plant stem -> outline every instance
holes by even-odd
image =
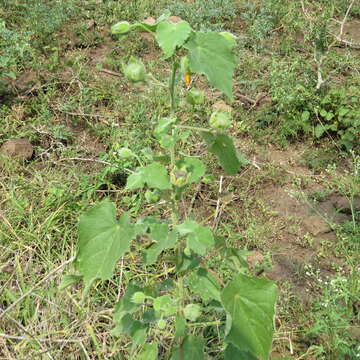
[[[176,76],[176,72],[178,68],[178,65],[174,58],[172,65],[172,74],[170,80],[169,87],[171,106],[171,116],[174,116],[176,108],[176,99],[175,88]]]
[[[213,132],[213,130],[205,128],[196,127],[184,125],[174,125],[178,128],[191,130],[195,131],[204,132]]]
[[[176,80],[176,74],[178,67],[178,63],[173,58],[172,67],[172,72],[169,84],[170,102],[171,108],[170,117],[174,117],[176,109],[176,94],[175,90]],[[172,221],[174,227],[178,222],[178,216],[177,201],[175,197],[175,193],[176,192],[172,191],[171,196],[171,203]],[[173,143],[168,151],[170,151],[171,169],[175,169],[175,143]],[[175,138],[175,131],[173,128],[172,133],[172,137]]]
[[[221,325],[223,322],[219,320],[217,320],[215,321],[208,322],[192,323],[188,324],[188,326],[193,327],[204,327],[208,326]]]

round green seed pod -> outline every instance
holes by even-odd
[[[199,105],[204,103],[204,91],[199,90],[195,88],[192,88],[187,94],[186,99],[189,104],[194,105]]]
[[[146,72],[144,64],[142,62],[135,60],[131,60],[128,64],[124,66],[123,71],[125,77],[133,83],[137,83],[144,82],[146,78]]]
[[[221,110],[215,110],[211,115],[209,121],[210,126],[214,129],[219,130],[224,130],[228,129],[231,125],[232,119],[231,114],[232,113]]]

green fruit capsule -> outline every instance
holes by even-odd
[[[128,148],[124,147],[118,150],[118,155],[122,158],[129,158],[134,157],[134,153]]]
[[[123,72],[127,79],[131,81],[133,83],[137,83],[144,82],[146,78],[146,72],[144,64],[140,61],[136,59],[132,58],[131,57],[128,64],[124,66],[123,71]]]
[[[111,27],[111,33],[114,35],[124,35],[128,33],[130,31],[131,27],[130,23],[129,23],[126,21],[122,21],[115,24]]]
[[[170,180],[172,184],[173,185],[179,187],[183,186],[187,184],[190,176],[192,174],[188,173],[186,166],[183,167],[180,168],[180,169],[176,167],[171,173],[170,176]]]
[[[188,93],[186,99],[188,103],[192,105],[196,105],[203,104],[204,102],[204,91],[199,90],[195,88],[192,88]]]
[[[135,292],[132,297],[131,300],[133,303],[138,304],[142,304],[144,303],[146,299],[146,295],[142,292]]]
[[[224,130],[228,129],[231,125],[231,121],[232,121],[231,117],[231,113],[221,110],[217,110],[212,113],[212,114],[209,120],[209,123],[212,128],[218,130]]]

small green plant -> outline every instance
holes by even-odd
[[[359,119],[360,107],[358,101],[360,95],[360,91],[355,87],[350,87],[346,92],[344,88],[340,88],[331,88],[327,94],[322,98],[318,106],[314,107],[313,111],[318,120],[318,124],[314,127],[315,135],[318,139],[327,132],[339,138],[339,144],[350,151],[353,147],[358,145],[360,129],[360,117]]]
[[[29,42],[30,41],[29,34],[22,35],[8,28],[7,27],[4,21],[0,21],[0,76],[4,75],[12,78],[16,78],[17,68],[20,62],[28,60],[31,56],[31,48]]]
[[[200,134],[207,145],[210,153],[215,155],[226,174],[235,175],[246,161],[237,153],[232,138],[225,132],[231,125],[231,114],[225,111],[216,110],[209,119],[210,128],[185,125],[177,116],[179,104],[178,87],[194,73],[206,76],[211,84],[232,100],[232,79],[236,61],[233,51],[235,39],[227,34],[194,31],[186,21],[169,22],[169,14],[163,14],[153,25],[143,22],[132,24],[122,22],[113,26],[113,33],[121,35],[133,30],[141,29],[153,34],[164,55],[171,65],[171,74],[168,85],[170,109],[167,116],[159,118],[153,133],[161,153],[153,156],[145,165],[130,148],[118,149],[119,157],[139,159],[139,166],[127,177],[126,187],[128,191],[143,191],[146,202],[154,203],[165,202],[171,211],[169,218],[143,217],[134,222],[127,213],[123,213],[117,221],[115,205],[106,199],[81,216],[79,227],[79,242],[75,265],[78,274],[66,276],[63,287],[81,279],[85,282],[84,296],[97,279],[106,280],[112,278],[117,261],[130,251],[132,242],[137,238],[150,239],[151,243],[142,250],[143,264],[154,267],[162,255],[169,266],[170,279],[160,282],[151,282],[147,286],[131,281],[124,295],[115,306],[113,335],[118,336],[128,335],[133,341],[127,350],[129,359],[203,359],[213,351],[220,352],[225,359],[268,359],[272,344],[273,324],[277,291],[275,284],[263,278],[251,276],[245,260],[246,253],[226,246],[225,241],[213,234],[211,229],[182,214],[181,207],[183,195],[195,183],[201,182],[206,173],[205,164],[197,157],[184,156],[179,150],[179,143],[186,138],[188,130]],[[123,68],[124,75],[135,84],[155,79],[147,73],[144,64],[133,58]],[[212,254],[222,255],[223,262],[237,272],[226,283],[206,264]],[[196,105],[203,99],[203,94],[193,89],[185,95]],[[211,344],[214,337],[218,339],[215,351]],[[237,266],[231,265],[235,257]],[[185,57],[179,58],[178,52]]]
[[[345,276],[340,274],[330,279],[323,280],[319,277],[315,280],[319,282],[319,287],[323,290],[323,294],[319,301],[315,303],[313,314],[315,322],[312,328],[307,333],[308,341],[316,337],[320,338],[321,348],[319,359],[341,359],[345,358],[354,359],[359,356],[359,347],[357,342],[351,332],[352,323],[355,319],[353,306],[354,302],[358,295],[360,283],[357,274],[357,270],[353,273]]]

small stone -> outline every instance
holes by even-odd
[[[156,20],[152,17],[147,17],[149,18],[146,18],[143,22],[149,25],[153,25],[156,24]]]
[[[264,261],[264,257],[262,253],[258,251],[253,251],[247,258],[247,259],[250,269],[255,269],[256,266],[260,264]]]
[[[213,104],[212,107],[214,111],[219,110],[220,110],[231,113],[233,109],[232,108],[232,107],[228,105],[223,101],[222,100]]]
[[[169,21],[173,23],[177,23],[183,21],[180,17],[176,16],[170,16],[168,19]]]
[[[303,224],[307,230],[311,235],[315,236],[331,232],[332,230],[328,223],[321,217],[319,216],[308,216],[303,220]]]
[[[9,139],[1,146],[0,151],[3,154],[10,157],[20,159],[30,159],[32,156],[34,151],[33,148],[32,144],[26,139]]]

